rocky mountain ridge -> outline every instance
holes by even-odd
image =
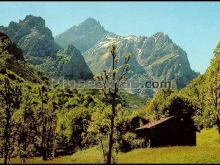
[[[158,32],[151,36],[136,36],[134,35],[122,36],[106,31],[100,22],[92,18],[88,18],[77,26],[76,25],[66,31],[55,37],[56,42],[63,46],[73,43],[77,48],[77,42],[80,43],[85,39],[87,44],[90,45],[88,47],[80,48],[82,50],[84,58],[94,74],[101,72],[102,70],[111,67],[111,57],[108,52],[112,44],[115,44],[117,47],[117,52],[119,59],[119,63],[122,64],[124,56],[128,53],[132,54],[131,55],[130,65],[131,71],[129,75],[130,80],[138,80],[143,84],[148,81],[156,82],[160,82],[164,81],[171,82],[175,86],[182,88],[188,84],[191,80],[195,78],[198,74],[192,70],[185,51],[172,41],[168,35],[161,32]],[[93,38],[95,38],[95,42],[89,39],[91,37],[90,33],[94,35]],[[154,89],[148,89],[149,93],[153,93]],[[139,90],[134,93],[142,93],[140,90]],[[146,96],[146,91],[142,94]]]
[[[77,50],[75,57],[71,52],[71,61],[75,60],[78,63],[74,62],[68,63],[68,71],[62,72],[65,75],[60,75],[60,71],[59,64],[62,63],[58,57],[57,53],[60,51],[65,51],[62,47],[57,44],[54,39],[51,30],[46,26],[44,18],[28,15],[23,19],[18,22],[10,22],[9,27],[0,26],[0,32],[3,32],[9,36],[14,43],[18,45],[21,49],[23,53],[25,59],[28,63],[32,64],[34,68],[40,71],[48,74],[48,76],[55,77],[70,77],[76,79],[87,79],[86,74],[90,79],[92,76],[92,74],[84,59],[82,55]],[[82,66],[80,70],[75,69],[79,64],[79,62]],[[76,78],[75,75],[79,75]],[[74,56],[74,60],[72,57]]]

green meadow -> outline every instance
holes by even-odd
[[[193,147],[187,146],[165,147],[155,148],[146,148],[136,149],[126,153],[118,153],[116,159],[117,163],[213,163],[220,164],[220,155],[219,157],[220,149],[219,138],[218,133],[216,128],[212,128],[210,129],[204,129],[199,133],[197,133],[197,146]],[[26,161],[28,163],[103,163],[102,153],[97,146],[89,149],[77,152],[70,156],[66,156],[55,158],[52,160],[46,161],[42,161],[41,158],[33,158]],[[10,163],[20,163],[20,158],[13,158]]]

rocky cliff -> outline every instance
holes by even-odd
[[[130,66],[131,70],[129,74],[129,78],[132,79],[139,80],[143,83],[149,80],[154,81],[169,81],[180,88],[184,87],[187,84],[194,78],[198,75],[191,68],[185,51],[172,41],[168,35],[161,32],[159,32],[149,37],[145,36],[137,36],[133,35],[125,36],[120,36],[109,32],[102,27],[99,22],[93,19],[89,18],[77,26],[73,26],[72,28],[56,37],[56,40],[59,44],[64,46],[71,43],[77,42],[81,43],[83,41],[82,38],[87,38],[87,41],[82,43],[88,45],[83,48],[83,55],[86,61],[94,74],[98,73],[107,68],[111,66],[111,57],[108,52],[112,44],[115,44],[117,47],[117,52],[119,59],[119,64],[123,64],[123,59],[126,54],[129,53],[131,54]],[[91,41],[90,37],[96,41],[94,42],[89,42]],[[100,30],[96,31],[98,26]],[[94,34],[93,37],[89,34]],[[148,92],[152,94],[152,91]],[[99,35],[94,35],[97,33]]]
[[[64,75],[64,78],[69,79],[84,79],[82,80],[92,79],[93,77],[93,75],[90,69],[87,65],[80,51],[73,46],[74,45],[69,45],[68,47],[62,50],[60,50],[57,54],[59,59],[59,73],[60,75]]]
[[[70,70],[72,71],[71,76],[72,79],[84,79],[85,77],[83,73],[91,73],[91,72],[80,53],[77,52],[78,56],[71,57],[71,63],[66,64],[64,68],[68,67],[65,72],[61,72],[65,75],[60,75],[60,70],[56,67],[61,63],[62,63],[59,59],[57,55],[58,51],[65,51],[62,47],[57,44],[54,39],[51,30],[47,27],[43,18],[30,15],[27,15],[24,20],[20,20],[18,23],[14,22],[10,22],[9,27],[0,26],[0,32],[6,33],[11,39],[15,43],[20,47],[23,52],[24,57],[26,61],[34,66],[34,68],[38,70],[47,74],[48,76],[55,77],[59,76],[70,77]],[[80,65],[81,64],[82,68],[74,69]],[[87,79],[93,77],[89,74]],[[73,52],[71,56],[75,55]],[[72,61],[75,60],[76,62]],[[89,69],[86,71],[84,70]],[[76,75],[76,77],[73,76]]]

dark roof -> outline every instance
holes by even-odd
[[[160,120],[155,120],[146,124],[147,125],[144,125],[136,129],[137,130],[144,129],[148,129],[160,124],[172,118],[174,118],[174,116],[169,116],[171,117],[164,118],[158,119]]]

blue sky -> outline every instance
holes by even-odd
[[[131,35],[129,34],[150,36],[157,32],[163,32],[169,35],[172,40],[184,49],[187,53],[192,69],[204,73],[210,63],[210,59],[212,58],[212,53],[217,44],[220,39],[220,2],[0,2],[0,25],[8,26],[10,21],[19,21],[19,19],[23,19],[26,15],[30,14],[43,17],[46,21],[46,25],[52,30],[54,36],[66,30],[72,26],[78,24],[87,18],[92,17],[100,21],[100,23],[104,26],[106,30],[113,32],[120,35]]]

